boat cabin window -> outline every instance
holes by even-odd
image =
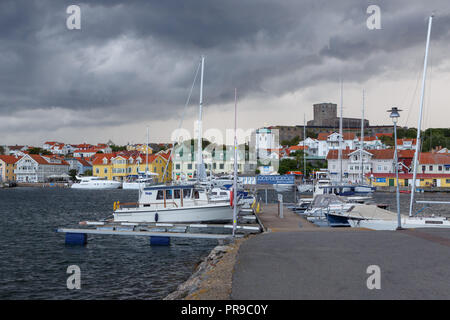
[[[163,190],[158,190],[156,199],[159,200],[160,200],[164,199]]]
[[[194,191],[194,197],[195,199],[199,199],[199,191]]]
[[[166,199],[172,199],[173,197],[173,190],[166,190]]]
[[[184,188],[183,193],[184,198],[190,198],[191,193],[191,189],[185,189]]]
[[[227,194],[227,192],[220,192],[221,197],[222,196],[226,196]]]
[[[174,199],[180,199],[181,197],[181,193],[180,189],[175,189],[174,192]]]

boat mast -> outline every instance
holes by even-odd
[[[365,97],[365,92],[363,88],[362,105],[362,114],[361,125],[361,129],[360,144],[361,142],[360,149],[360,162],[361,166],[360,171],[360,183],[363,183],[364,173],[363,153],[364,147],[364,117]]]
[[[306,152],[305,148],[306,130],[306,116],[304,113],[304,124],[303,141],[303,168],[304,166],[303,173],[303,180],[305,180],[306,172]]]
[[[199,109],[198,132],[198,139],[197,162],[197,181],[204,180],[205,176],[205,171],[203,162],[202,149],[202,118],[203,96],[203,89],[204,67],[204,62],[205,58],[202,54],[201,59],[201,68],[200,91]]]
[[[416,187],[417,164],[420,150],[421,148],[420,133],[421,135],[421,126],[423,109],[425,89],[426,74],[429,48],[430,38],[432,24],[433,14],[429,18],[427,35],[426,46],[424,61],[423,73],[422,84],[422,89],[420,101],[420,108],[418,122],[416,142],[416,149],[414,154],[413,169],[413,178],[411,190],[410,206],[409,211],[409,216],[412,217],[412,212],[414,199],[414,195]]]
[[[339,130],[339,142],[338,159],[340,168],[339,177],[339,183],[342,184],[342,178],[343,174],[342,173],[343,169],[342,160],[342,150],[343,130],[342,126],[343,106],[343,86],[342,77],[341,80],[341,92],[340,111]]]
[[[234,238],[236,228],[237,220],[237,166],[237,150],[238,146],[237,139],[237,88],[235,88],[235,105],[234,134],[234,167],[233,194],[233,236]]]
[[[149,127],[147,127],[147,141],[146,146],[147,144],[146,151],[146,171],[145,175],[147,179],[148,176],[148,160],[149,144]],[[164,175],[163,178],[164,180]]]

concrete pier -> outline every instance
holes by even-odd
[[[290,210],[284,205],[283,212],[283,218],[278,217],[278,204],[266,204],[268,205],[263,205],[263,209],[261,213],[257,214],[256,215],[260,222],[263,226],[266,231],[271,232],[285,232],[294,231],[315,230],[319,229],[317,226]]]
[[[255,236],[243,242],[239,250],[233,274],[231,299],[248,299],[252,300],[273,299],[293,300],[318,299],[450,299],[450,275],[448,268],[450,261],[450,230],[442,229],[419,229],[399,231],[373,231],[350,228],[299,228],[294,224],[299,222],[291,217],[290,223],[277,221],[272,216],[263,217],[266,212],[260,216],[271,231]],[[379,269],[379,289],[370,287],[373,266]]]

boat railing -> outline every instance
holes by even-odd
[[[146,203],[136,203],[138,202],[130,203],[119,203],[117,209],[132,209],[142,207],[146,207],[154,209],[158,209],[165,208],[169,206],[173,206],[178,208],[178,204],[176,202],[172,201],[168,201],[164,202]]]

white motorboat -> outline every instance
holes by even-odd
[[[208,222],[231,221],[233,217],[233,208],[230,201],[211,201],[205,189],[198,189],[193,185],[160,185],[140,188],[138,203],[122,203],[116,204],[116,208],[113,214],[114,222],[134,222],[138,223],[143,222],[180,223],[195,222]]]
[[[298,192],[301,193],[313,192],[314,190],[314,185],[312,184],[299,184],[297,187]]]
[[[152,178],[139,178],[134,181],[127,181],[123,182],[122,188],[124,189],[135,190],[139,190],[141,186],[141,185],[145,185],[149,184],[153,182]]]
[[[209,193],[209,197],[210,201],[215,202],[229,202],[231,197],[232,197],[231,191],[230,189],[220,188],[212,188],[210,192]],[[255,196],[246,191],[240,190],[238,190],[238,204],[244,208],[247,208],[251,206],[255,201]]]
[[[273,187],[277,192],[285,192],[292,191],[294,189],[295,185],[293,184],[274,184]]]
[[[122,187],[124,189],[138,190],[143,186],[149,185],[150,184],[154,184],[155,182],[152,177],[154,176],[158,176],[158,173],[148,172],[144,175],[139,175],[138,179],[132,180],[124,181]]]
[[[79,181],[81,182],[72,184],[71,188],[76,189],[102,189],[100,190],[109,189],[117,189],[121,187],[122,183],[118,181],[101,179],[102,178],[96,177],[82,177],[76,176],[77,180],[81,180]]]

